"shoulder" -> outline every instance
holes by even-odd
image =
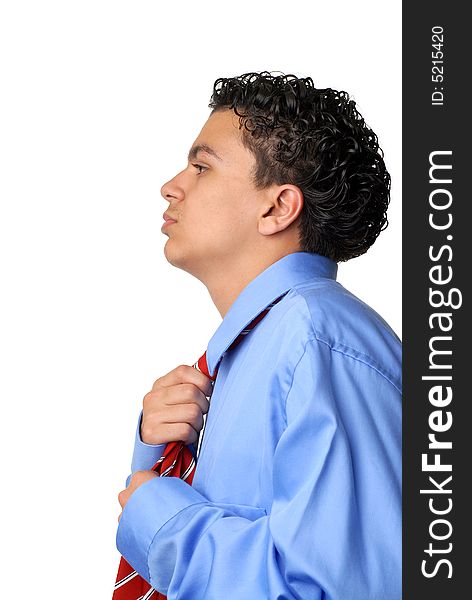
[[[284,338],[292,340],[287,350],[300,356],[309,348],[320,346],[332,353],[336,353],[336,358],[346,363],[354,361],[365,366],[385,378],[396,387],[401,390],[401,342],[392,329],[380,315],[334,280],[320,278],[315,280],[294,286],[277,306],[272,309],[280,333],[285,332]]]

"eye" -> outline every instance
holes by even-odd
[[[199,164],[192,164],[193,167],[197,169],[198,173],[199,174],[201,174],[208,168],[204,166]]]

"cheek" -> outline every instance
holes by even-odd
[[[206,193],[204,202],[188,206],[188,210],[184,211],[185,231],[189,238],[201,247],[214,247],[227,248],[248,235],[251,230],[251,214],[252,198],[248,198],[247,190],[240,188],[243,186],[225,187]]]
[[[223,246],[233,245],[235,241],[241,240],[245,235],[248,223],[247,222],[247,216],[237,207],[232,207],[227,210],[221,211],[215,216],[214,225],[214,229],[208,233],[213,239],[217,240]]]

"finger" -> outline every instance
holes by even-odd
[[[199,433],[203,426],[203,416],[198,406],[194,404],[190,406],[197,411],[193,414],[185,409],[185,405],[177,405],[169,407],[155,418],[151,417],[144,422],[141,427],[141,436],[145,443],[152,444],[165,444],[174,441],[183,441],[186,443],[192,443],[198,439]],[[179,425],[183,425],[182,429]]]
[[[175,405],[168,411],[162,415],[163,424],[182,423],[187,423],[193,427],[198,432],[203,428],[203,415],[198,405],[194,403],[184,404]]]
[[[192,403],[197,405],[202,413],[205,414],[209,411],[209,401],[203,392],[193,384],[183,383],[161,390],[164,394],[163,399],[165,404],[171,405],[188,404]]]
[[[160,443],[167,443],[173,441],[181,441],[187,444],[197,443],[200,434],[189,424],[185,422],[180,422],[178,423],[172,423],[164,425],[162,429],[162,436],[165,441]]]
[[[145,414],[153,413],[156,409],[161,413],[165,406],[170,406],[182,404],[195,403],[203,414],[207,414],[209,407],[209,402],[206,396],[194,384],[182,383],[170,387],[162,388],[156,391],[147,393],[143,400],[143,406]]]
[[[164,387],[168,387],[179,384],[188,383],[192,384],[198,387],[204,395],[209,396],[211,395],[213,388],[211,380],[203,373],[191,366],[185,365],[180,365],[162,377],[156,380],[153,385],[152,391]]]

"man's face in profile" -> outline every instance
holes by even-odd
[[[242,144],[238,118],[230,108],[216,112],[211,115],[190,149],[188,164],[184,169],[162,187],[161,194],[169,203],[165,214],[174,220],[164,224],[162,230],[168,237],[164,250],[165,256],[170,263],[189,272],[203,280],[208,272],[223,273],[225,266],[234,265],[240,256],[241,268],[249,256],[256,251],[258,233],[257,218],[261,212],[267,191],[257,190],[252,182],[256,157]]]

